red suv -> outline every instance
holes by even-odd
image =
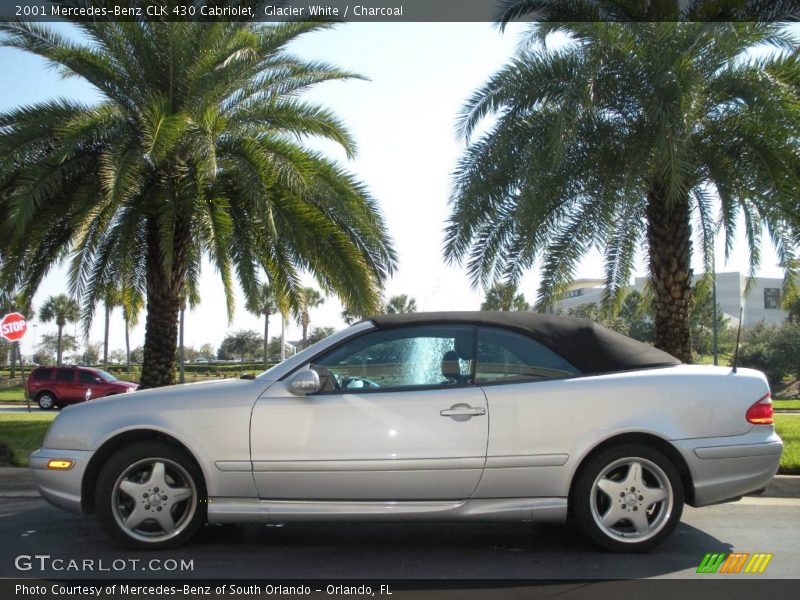
[[[46,410],[108,396],[134,391],[138,388],[137,384],[117,380],[113,375],[99,369],[80,367],[36,367],[30,374],[27,381],[27,389],[29,396],[35,400],[41,409]]]

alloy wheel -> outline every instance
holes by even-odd
[[[189,526],[197,508],[197,491],[194,481],[184,467],[174,461],[163,458],[148,458],[135,462],[121,474],[114,485],[111,501],[114,518],[121,529],[130,537],[140,541],[153,543],[166,541],[177,536]]]
[[[668,477],[661,467],[648,459],[628,457],[615,460],[602,469],[595,479],[591,488],[590,508],[593,519],[602,532],[609,537],[621,542],[634,543],[645,541],[657,535],[667,524],[674,505],[674,493]]]

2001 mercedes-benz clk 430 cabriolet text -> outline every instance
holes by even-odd
[[[596,544],[617,551],[647,550],[665,539],[678,524],[685,502],[696,507],[721,502],[764,488],[776,472],[783,446],[772,425],[772,409],[766,377],[755,370],[686,365],[665,353],[587,321],[528,313],[463,312],[379,316],[357,324],[322,341],[256,377],[136,392],[67,408],[54,421],[41,448],[29,460],[41,494],[53,504],[78,512],[96,512],[105,529],[119,542],[137,548],[168,548],[187,541],[204,523],[334,520],[502,520],[560,522],[570,515]]]

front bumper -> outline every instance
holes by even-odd
[[[753,431],[742,436],[685,440],[674,442],[683,455],[691,472],[694,485],[694,506],[703,506],[740,498],[744,495],[765,488],[777,472],[783,448],[783,444],[780,438],[772,429],[765,426],[756,426]]]
[[[81,506],[81,487],[84,473],[93,453],[92,451],[69,450],[42,448],[32,453],[29,458],[29,465],[35,482],[42,497],[53,505],[78,513],[83,512]],[[53,459],[70,460],[74,463],[70,469],[64,470],[47,469],[48,462]]]

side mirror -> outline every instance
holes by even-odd
[[[320,378],[318,373],[312,369],[302,369],[292,376],[288,383],[288,390],[295,395],[303,396],[318,392],[321,388]]]

